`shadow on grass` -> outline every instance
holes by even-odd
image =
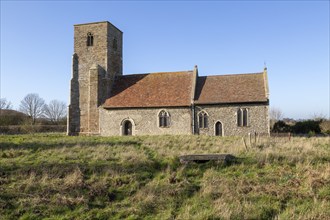
[[[40,150],[59,149],[63,147],[69,148],[72,147],[78,146],[85,147],[98,146],[102,145],[113,146],[117,145],[124,146],[139,145],[140,143],[141,142],[131,140],[123,141],[106,141],[92,142],[88,140],[84,141],[82,141],[70,142],[66,141],[60,142],[49,143],[45,141],[44,142],[40,141],[24,142],[19,143],[7,142],[0,142],[0,149],[3,150],[13,149],[16,150],[23,150],[25,149],[35,151]]]
[[[123,163],[104,161],[97,161],[93,163],[86,162],[73,163],[52,163],[33,165],[18,167],[13,167],[6,169],[0,166],[1,179],[6,181],[3,183],[4,189],[0,196],[0,201],[6,201],[5,209],[10,209],[14,210],[19,208],[18,200],[27,200],[34,198],[44,197],[51,207],[61,206],[53,203],[52,198],[58,196],[79,198],[78,197],[85,198],[84,204],[91,208],[103,208],[113,202],[119,202],[133,195],[138,190],[152,180],[161,170],[158,163],[151,161],[128,163]],[[71,177],[76,178],[73,174],[78,169],[83,182],[69,187],[61,184],[65,184],[65,178]],[[24,180],[29,178],[32,174],[34,183],[29,189],[24,189]],[[33,205],[26,204],[25,210],[33,210]],[[41,181],[49,181],[49,186],[45,187],[45,184]],[[14,185],[17,189],[5,186]],[[43,180],[45,175],[47,175],[47,179]],[[80,205],[72,205],[75,208]],[[95,183],[100,184],[105,185],[95,185]],[[43,187],[38,187],[42,183]],[[53,184],[57,182],[58,186]],[[102,181],[105,177],[105,182]],[[34,205],[40,205],[39,203]]]

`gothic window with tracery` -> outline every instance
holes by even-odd
[[[208,128],[208,116],[206,112],[204,111],[203,111],[198,114],[199,122],[199,128]]]
[[[245,127],[249,125],[248,121],[249,117],[248,110],[247,108],[239,108],[237,111],[237,126],[241,126],[240,127],[244,126]]]
[[[162,110],[159,114],[159,127],[169,127],[170,125],[170,116],[168,112],[164,110]]]

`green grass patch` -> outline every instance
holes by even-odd
[[[246,150],[241,138],[229,137],[189,136],[100,137],[72,137],[56,134],[0,135],[0,219],[272,219],[276,218],[285,219],[324,219],[330,216],[330,150],[329,137],[317,138],[293,138],[289,141],[285,139],[267,139],[255,146],[250,146]],[[239,157],[238,162],[231,164],[223,164],[215,162],[180,164],[179,156],[185,154],[202,154],[205,153],[229,153]]]

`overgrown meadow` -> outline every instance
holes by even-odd
[[[197,136],[154,136],[132,137],[68,137],[63,134],[32,134],[26,135],[0,136],[0,219],[330,219],[330,137],[315,138],[262,138],[254,143],[243,144],[242,138]],[[180,164],[178,157],[185,154],[201,154],[204,153],[230,153],[239,158],[235,163],[227,164],[213,162]]]

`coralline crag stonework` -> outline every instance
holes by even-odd
[[[72,60],[72,73],[69,110],[68,119],[68,134],[72,135],[81,134],[99,134],[99,107],[109,96],[115,75],[122,75],[122,32],[117,28],[108,22],[97,22],[93,23],[74,25],[74,54]],[[86,39],[90,32],[93,36],[93,46],[87,46]],[[114,40],[117,45],[114,47]]]
[[[118,109],[108,110],[100,108],[100,134],[104,136],[110,136],[121,135],[123,132],[123,123],[127,120],[131,120],[133,127],[133,135],[140,135],[161,134],[176,135],[174,134],[183,135],[188,135],[192,133],[191,128],[190,122],[191,117],[189,108],[165,108],[171,115],[170,127],[159,127],[158,113],[164,108],[149,108],[141,109],[143,108],[129,109]]]
[[[72,76],[70,84],[70,104],[68,108],[68,135],[100,135],[104,136],[127,135],[187,135],[191,134],[228,136],[243,135],[254,132],[269,134],[269,95],[267,73],[267,69],[260,73],[207,76],[199,76],[197,66],[193,70],[174,72],[169,72],[123,75],[122,71],[123,33],[110,23],[108,21],[74,25],[74,53],[72,57]],[[244,110],[244,123],[240,125],[240,109]],[[203,112],[205,119],[205,124],[201,125],[200,116]]]

